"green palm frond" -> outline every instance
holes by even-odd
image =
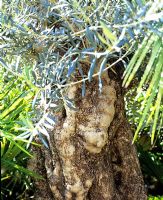
[[[142,128],[145,124],[147,125],[151,122],[152,127],[151,132],[151,141],[153,145],[156,128],[157,125],[161,129],[162,125],[163,107],[162,103],[163,93],[163,60],[162,62],[163,54],[163,39],[158,36],[154,34],[145,37],[141,45],[139,46],[126,69],[124,73],[124,77],[123,84],[125,87],[129,87],[128,86],[135,76],[137,72],[143,68],[144,71],[141,80],[137,89],[137,96],[136,98],[137,100],[143,91],[143,87],[147,85],[147,89],[144,94],[144,99],[142,103],[141,109],[143,114],[141,118],[134,137],[134,140],[136,140],[138,134]],[[148,57],[148,61],[146,61],[147,59]]]
[[[24,128],[21,118],[21,115],[25,115],[26,113],[31,111],[31,104],[34,94],[29,87],[26,82],[21,79],[16,77],[12,74],[7,72],[4,68],[0,68],[1,73],[0,74],[0,126],[1,148],[1,182],[2,186],[1,190],[2,200],[3,198],[3,193],[5,193],[3,186],[7,184],[13,185],[19,183],[17,182],[22,182],[23,191],[27,188],[27,183],[28,179],[32,176],[36,178],[42,178],[38,174],[26,169],[26,165],[27,161],[32,155],[26,150],[26,146],[29,141],[24,139],[16,137],[22,133],[22,128]]]

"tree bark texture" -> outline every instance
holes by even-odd
[[[123,92],[119,78],[114,78],[106,72],[102,76],[103,86],[101,94],[98,88],[98,78],[94,78],[90,84],[86,83],[86,93],[85,97],[81,97],[81,85],[72,85],[67,92],[68,97],[75,100],[77,111],[72,110],[66,106],[64,111],[58,114],[58,122],[54,131],[50,133],[49,150],[43,147],[39,148],[32,148],[36,158],[30,162],[30,168],[42,175],[45,179],[35,181],[35,199],[40,200],[88,200],[143,200],[147,199],[142,176],[135,148],[132,144],[132,133],[129,125],[125,117]]]

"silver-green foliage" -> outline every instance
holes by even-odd
[[[135,140],[140,130],[144,124],[152,121],[152,141],[153,143],[155,130],[157,125],[162,126],[162,107],[161,103],[163,94],[162,76],[163,70],[162,58],[163,50],[162,34],[163,11],[162,13],[163,3],[160,1],[152,1],[136,0],[131,2],[126,0],[121,1],[93,0],[83,1],[85,0],[66,0],[50,1],[46,0],[36,1],[28,1],[24,0],[20,1],[4,0],[2,6],[0,13],[0,62],[3,68],[13,74],[14,78],[25,76],[24,80],[35,94],[32,105],[35,116],[32,120],[28,118],[24,119],[24,127],[26,131],[18,137],[29,139],[29,144],[35,135],[39,135],[47,147],[47,144],[43,136],[48,137],[48,129],[53,129],[57,119],[53,118],[54,114],[66,104],[71,108],[75,109],[73,101],[66,96],[66,89],[72,85],[82,83],[82,94],[84,97],[85,91],[85,81],[91,81],[94,76],[99,76],[99,90],[102,91],[102,86],[101,73],[111,67],[117,62],[122,61],[127,65],[124,74],[124,78],[123,85],[127,87],[140,70],[143,71],[141,81],[137,91],[140,93],[144,85],[150,85],[147,89],[142,107],[144,112],[135,135]],[[130,53],[134,54],[129,64],[125,63],[124,58]],[[83,64],[90,66],[88,74],[85,74],[82,69]],[[111,57],[117,58],[116,62],[110,65],[107,63]],[[101,62],[99,72],[95,74],[96,63]],[[153,108],[151,113],[152,104]]]

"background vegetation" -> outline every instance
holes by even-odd
[[[33,1],[5,0],[0,2],[0,122],[1,144],[1,165],[2,169],[1,173],[2,191],[1,195],[2,199],[22,199],[25,197],[24,192],[32,187],[31,176],[35,178],[42,178],[36,174],[26,169],[27,161],[31,157],[28,147],[32,143],[35,136],[38,136],[44,145],[48,148],[48,131],[53,129],[56,123],[55,114],[64,104],[68,105],[71,109],[75,109],[73,100],[67,98],[65,94],[66,88],[74,84],[82,83],[82,95],[84,96],[86,88],[85,81],[91,81],[94,76],[99,76],[99,93],[102,89],[101,73],[111,67],[115,64],[121,62],[125,71],[123,77],[123,87],[130,87],[126,97],[126,112],[135,134],[134,140],[138,146],[139,156],[147,188],[150,194],[155,196],[162,195],[161,187],[163,187],[162,142],[162,131],[163,109],[162,103],[163,89],[163,64],[162,60],[163,54],[162,27],[163,17],[163,4],[160,0],[154,1],[137,0],[129,1],[125,0],[117,1],[98,0],[83,1],[69,0],[47,1],[49,0]],[[84,74],[81,67],[81,62],[89,66],[89,74]],[[99,69],[95,69],[98,63],[101,63]],[[110,62],[114,58],[115,62]],[[79,72],[80,76],[76,77]]]

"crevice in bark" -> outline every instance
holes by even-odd
[[[33,151],[34,158],[32,159],[28,162],[28,168],[32,171],[34,171],[42,176],[45,179],[35,179],[35,199],[42,200],[42,199],[46,199],[48,200],[53,199],[53,195],[49,187],[48,183],[48,179],[45,166],[45,156],[43,154],[44,151],[40,151],[42,150],[34,146],[32,148],[32,153]],[[40,142],[38,141],[37,141],[38,143]]]

